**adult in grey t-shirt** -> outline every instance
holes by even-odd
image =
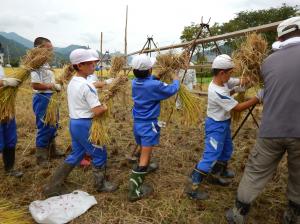
[[[277,28],[279,43],[277,43],[277,50],[268,57],[262,65],[261,71],[264,83],[264,91],[263,102],[264,106],[262,116],[262,120],[256,144],[251,152],[242,178],[238,188],[236,203],[234,208],[227,211],[226,216],[229,223],[244,224],[248,212],[251,204],[273,176],[277,169],[278,164],[287,151],[288,157],[288,174],[287,197],[289,201],[288,206],[283,215],[283,224],[300,224],[300,17],[293,17],[282,22]]]

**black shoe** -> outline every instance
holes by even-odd
[[[217,175],[209,174],[207,178],[206,179],[208,183],[215,185],[223,186],[225,187],[230,185],[231,181],[221,177]]]
[[[296,202],[289,201],[289,204],[287,208],[284,212],[283,219],[283,224],[300,224],[300,205],[295,203]]]
[[[236,199],[236,204],[234,208],[230,209],[226,212],[226,219],[229,224],[245,224],[246,222],[246,216],[248,213],[250,209],[250,204],[246,204],[241,202],[237,200]]]

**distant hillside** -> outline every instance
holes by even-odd
[[[0,43],[1,43],[4,50],[4,55],[5,55],[4,59],[4,63],[7,64],[8,62],[8,54],[10,62],[13,66],[18,65],[18,62],[21,56],[22,57],[26,52],[27,48],[21,44],[17,42],[6,38],[0,35]]]
[[[3,49],[4,47],[5,59],[5,64],[7,64],[9,60],[12,65],[14,66],[18,66],[19,60],[26,52],[26,50],[27,50],[33,47],[33,42],[13,32],[8,33],[6,32],[0,32],[0,44],[1,42]],[[86,48],[85,46],[75,45],[70,45],[70,46],[63,48],[54,47],[55,57],[53,63],[53,65],[59,66],[68,62],[69,60],[69,55],[74,49],[81,48]],[[8,60],[8,55],[9,55],[9,59]]]
[[[7,39],[13,40],[17,42],[18,43],[22,44],[24,47],[28,48],[32,48],[33,46],[33,42],[13,32],[8,33],[4,32],[0,32],[0,35],[6,38]]]

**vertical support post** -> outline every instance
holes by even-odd
[[[104,79],[103,78],[103,34],[101,31],[100,40],[100,53],[102,61],[101,59],[100,64],[101,68],[100,73],[100,80]]]
[[[126,63],[127,66],[127,30],[128,14],[128,5],[126,5],[126,13],[125,26],[125,30],[124,45],[125,45],[124,48],[124,52]],[[124,69],[124,76],[126,73],[126,69]]]

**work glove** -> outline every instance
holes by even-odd
[[[111,78],[104,81],[104,83],[108,85],[112,83],[114,79],[115,78]]]
[[[260,104],[261,103],[263,102],[264,93],[264,89],[259,89],[256,94],[257,100],[258,98]]]
[[[244,86],[234,86],[233,89],[235,93],[242,93],[246,91],[246,87]]]
[[[59,84],[54,84],[54,87],[53,87],[55,91],[60,92],[62,88],[63,87]]]
[[[21,83],[21,80],[14,78],[4,78],[2,79],[3,83],[3,86],[7,86],[16,87]]]

